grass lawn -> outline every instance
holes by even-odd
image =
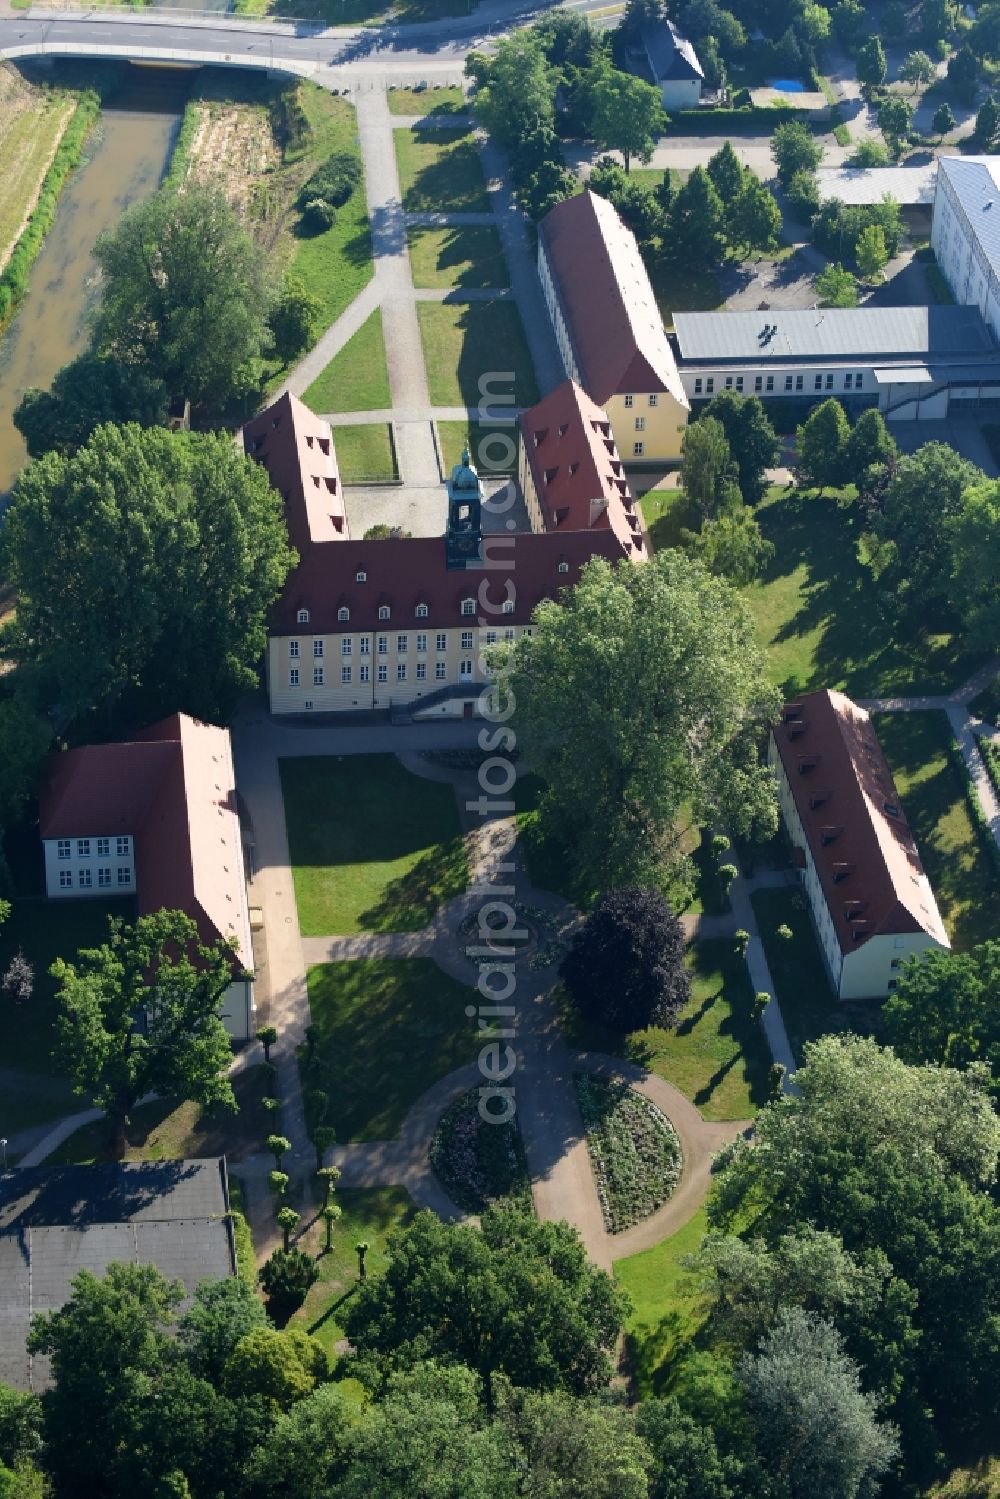
[[[969,706],[974,714],[986,721],[995,725],[1000,725],[1000,676],[996,676],[986,689],[972,699]]]
[[[461,88],[456,86],[437,86],[423,89],[400,87],[390,87],[387,96],[390,113],[401,116],[422,116],[432,114],[463,113],[468,105]]]
[[[949,747],[954,741],[946,715],[940,711],[877,715],[877,732],[893,774],[947,930],[955,949],[962,950],[1000,934],[1000,896],[997,880],[968,811],[963,772],[949,760]]]
[[[640,167],[633,167],[630,174],[631,180],[639,186],[649,191],[653,191],[661,185],[665,174],[665,169],[660,169]],[[674,183],[678,185],[678,178],[686,175],[674,170]]]
[[[685,1258],[697,1251],[708,1228],[706,1211],[702,1208],[675,1234],[652,1248],[614,1263],[614,1279],[631,1297],[633,1308],[626,1325],[626,1355],[641,1398],[668,1394],[674,1372],[707,1319],[707,1310],[693,1274],[684,1265]]]
[[[346,484],[397,480],[399,476],[390,426],[386,422],[346,426],[333,426],[332,430],[342,481]]]
[[[513,381],[513,405],[526,408],[539,399],[530,356],[517,307],[512,301],[470,303],[466,305],[420,302],[416,303],[432,405],[478,408],[482,399],[481,378],[491,375],[494,398],[510,394],[509,383]]]
[[[370,224],[363,182],[338,211],[335,224],[321,234],[297,238],[288,270],[320,301],[322,309],[321,327],[325,329],[343,312],[372,277],[373,269]],[[335,152],[344,151],[358,156],[356,113],[352,105],[311,84],[300,85],[299,98],[312,134],[309,151],[312,168]]]
[[[377,308],[340,350],[305,392],[303,399],[312,410],[320,414],[350,411],[383,410],[392,406],[386,360],[381,308]]]
[[[460,461],[462,451],[468,448],[473,462],[484,477],[499,474],[506,475],[517,471],[517,430],[512,418],[508,423],[480,421],[463,422],[446,420],[436,422],[443,461],[447,472]]]
[[[668,329],[672,328],[673,312],[713,310],[721,306],[723,300],[717,274],[710,267],[694,264],[660,263],[648,267],[653,288],[660,312]]]
[[[340,1141],[395,1138],[410,1107],[431,1084],[474,1057],[477,1038],[464,1013],[470,998],[470,989],[444,974],[430,958],[349,960],[312,967],[307,975],[311,1017],[319,1032],[313,1064],[306,1072],[307,1082],[329,1094],[331,1119]]]
[[[857,1021],[862,1007],[842,1005],[833,995],[815,936],[804,892],[789,888],[755,890],[751,898],[786,1031],[794,1054],[800,1062],[804,1043],[830,1031],[868,1028]],[[791,927],[792,939],[782,939],[775,934],[782,924]]]
[[[304,1304],[290,1319],[289,1326],[299,1327],[316,1337],[325,1349],[332,1362],[337,1357],[337,1343],[345,1336],[337,1314],[356,1292],[358,1260],[354,1247],[360,1241],[370,1245],[366,1260],[367,1275],[375,1277],[383,1273],[388,1263],[384,1242],[392,1230],[407,1226],[415,1213],[414,1205],[404,1188],[387,1187],[337,1191],[334,1199],[343,1212],[335,1226],[332,1252],[325,1253],[325,1226],[322,1218],[316,1218],[296,1241],[317,1259],[321,1276],[309,1293]]]
[[[29,84],[8,63],[0,72],[0,265],[5,264],[15,242],[19,238],[60,140],[76,108],[77,98],[58,90],[47,91]]]
[[[498,232],[495,228],[485,225],[466,225],[447,227],[412,225],[407,231],[413,282],[416,287],[441,288],[503,288],[509,285],[509,276]]]
[[[220,1109],[205,1110],[190,1100],[179,1105],[159,1101],[138,1106],[132,1118],[127,1135],[126,1160],[153,1161],[226,1155],[234,1161],[262,1149],[264,1140],[274,1127],[272,1117],[260,1104],[269,1086],[264,1067],[258,1065],[237,1073],[232,1080],[238,1107],[237,1115]],[[48,1160],[48,1164],[87,1164],[112,1158],[107,1154],[108,1126],[101,1120],[76,1131]]]
[[[768,1075],[771,1059],[762,1031],[751,1019],[752,990],[744,962],[734,953],[731,941],[711,939],[695,944],[688,955],[692,974],[692,996],[674,1029],[655,1027],[622,1036],[579,1020],[567,997],[562,1010],[562,1027],[571,1045],[627,1056],[673,1084],[696,1105],[707,1120],[721,1121],[750,1119],[767,1101]]]
[[[279,761],[299,921],[303,936],[354,932],[420,930],[441,904],[466,889],[468,874],[455,798],[451,786],[416,778],[403,768],[394,755],[305,758]]]
[[[652,488],[644,494],[639,502],[642,515],[655,550],[681,545],[681,530],[698,530],[700,517],[687,492],[676,487]]]
[[[840,688],[856,697],[941,692],[962,682],[976,666],[976,658],[964,653],[958,638],[943,634],[918,637],[895,630],[881,611],[878,584],[858,558],[857,549],[864,522],[859,506],[841,505],[832,497],[773,488],[756,512],[763,532],[776,546],[775,556],[763,578],[745,591],[757,624],[760,641],[768,652],[771,676],[789,696],[820,687]]]
[[[404,211],[409,213],[446,211],[489,212],[490,204],[473,134],[465,128],[450,130],[436,126],[408,129],[393,131]]]

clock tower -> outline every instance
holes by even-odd
[[[482,487],[478,472],[471,463],[469,453],[466,448],[462,453],[460,463],[453,468],[448,484],[448,517],[446,537],[446,555],[448,568],[462,568],[482,562],[482,527],[481,523]]]

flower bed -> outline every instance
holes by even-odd
[[[615,1234],[650,1216],[673,1194],[682,1173],[682,1155],[679,1140],[668,1118],[648,1099],[625,1084],[577,1074],[575,1082],[606,1227]]]
[[[442,1186],[457,1206],[468,1212],[480,1213],[491,1203],[500,1199],[513,1199],[530,1208],[531,1190],[517,1118],[502,1124],[493,1124],[483,1120],[478,1112],[479,1088],[460,1096],[441,1116],[430,1147],[431,1164]]]

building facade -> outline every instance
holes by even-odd
[[[940,157],[938,163],[932,219],[931,243],[939,266],[957,303],[976,307],[995,338],[1000,340],[1000,156]]]
[[[330,438],[330,428],[293,397],[286,394],[244,429],[245,450],[264,466],[284,499],[290,535],[300,558],[271,614],[266,671],[269,706],[276,715],[379,711],[407,717],[472,715],[488,678],[486,652],[529,631],[535,607],[577,581],[582,568],[593,555],[615,561],[645,559],[640,519],[626,486],[603,493],[596,475],[589,481],[597,490],[592,525],[578,524],[578,510],[569,524],[525,532],[489,534],[482,530],[483,497],[477,473],[468,461],[455,466],[442,501],[443,535],[370,541],[350,540],[345,527],[331,535],[323,514],[307,507],[303,499],[313,488],[310,471],[317,442]],[[540,422],[566,424],[565,441],[577,454],[590,444],[584,407],[562,395],[558,411],[542,402]]]
[[[542,221],[539,232],[538,272],[566,375],[584,390],[591,400],[607,413],[620,457],[628,465],[677,461],[690,408],[658,305],[634,236],[609,202],[588,190],[555,206]]]
[[[690,402],[706,401],[725,389],[770,400],[835,397],[854,412],[873,405],[892,421],[941,420],[954,410],[988,404],[1000,397],[1000,354],[978,310],[970,306],[939,306],[676,314],[674,338],[680,380]]]
[[[244,1040],[254,1035],[253,958],[241,825],[237,808],[233,759],[229,731],[177,714],[142,732],[129,742],[84,747],[51,757],[40,799],[40,822],[47,896],[57,899],[135,895],[139,915],[177,909],[192,917],[205,944],[223,940],[234,943],[233,981],[222,1000],[221,1015],[229,1035]]]
[[[680,110],[697,107],[700,101],[704,78],[703,70],[692,43],[683,36],[669,19],[662,19],[643,28],[641,35],[642,49],[654,84],[660,91],[663,107],[668,110]]]
[[[884,998],[896,987],[903,965],[931,949],[951,946],[903,808],[868,714],[841,693],[823,690],[786,705],[769,741],[769,762],[776,776],[780,811],[809,904],[817,939],[834,993],[842,1000]]]

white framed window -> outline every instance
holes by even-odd
[[[97,857],[102,857],[107,858],[110,854],[110,842],[109,838],[98,838],[96,841],[96,847]]]
[[[444,680],[446,676],[446,663],[442,662],[437,662],[435,666],[435,680]]]
[[[654,392],[648,394],[648,404],[652,409],[658,405],[658,394]]]
[[[755,377],[754,389],[757,393],[761,392],[763,387],[763,378],[760,374]]]
[[[314,704],[313,700],[304,700],[303,706],[305,710],[310,711],[314,708]]]
[[[774,375],[767,375],[766,380],[766,392],[773,392],[774,388]]]
[[[427,671],[427,667],[425,662],[418,662],[416,668],[416,678],[421,681],[426,679]]]
[[[387,683],[388,677],[387,664],[378,664],[377,679],[379,683]]]
[[[637,416],[634,423],[636,432],[641,432],[645,430],[645,416]]]
[[[352,666],[342,666],[341,673],[341,680],[344,685],[352,683]]]
[[[381,620],[388,620],[390,617],[390,608],[386,605],[379,606],[378,617]]]
[[[853,373],[846,373],[844,377],[844,390],[851,390],[853,383]]]
[[[313,653],[314,659],[319,659],[324,657],[324,641],[321,637],[313,640]]]
[[[116,844],[116,852],[118,857],[129,857],[131,850],[130,838],[128,834],[117,837]]]
[[[67,839],[59,839],[57,842],[57,853],[60,860],[71,858],[71,840]]]
[[[512,614],[514,611],[514,600],[510,598],[503,600],[502,610],[501,612],[505,614]]]
[[[324,669],[321,665],[313,668],[313,686],[320,686],[324,685]]]
[[[736,377],[736,388],[737,392],[742,392],[744,387],[744,378],[741,374]]]
[[[497,643],[497,631],[494,629],[488,629],[486,632],[486,642],[487,646],[494,645]]]
[[[422,632],[418,632],[416,636],[416,648],[417,652],[427,652],[428,638],[426,633]]]
[[[298,659],[300,654],[300,642],[297,640],[289,640],[288,651],[290,659]]]
[[[814,376],[814,390],[821,391],[823,384],[823,377],[821,373]]]
[[[61,869],[59,872],[59,888],[71,888],[73,883],[72,876],[72,871],[68,869]]]
[[[421,603],[416,606],[415,613],[417,618],[426,618],[428,615],[428,607],[425,603]]]
[[[706,377],[706,393],[710,395],[714,392],[714,386],[715,382],[714,377],[708,376],[710,377]]]
[[[472,678],[473,672],[473,662],[469,659],[465,659],[461,661],[459,675],[461,680],[467,680]]]
[[[359,638],[359,653],[363,656],[370,655],[370,646],[371,642],[369,636],[364,635]]]
[[[338,609],[338,621],[345,622],[350,620],[350,612],[349,608],[343,606]]]
[[[388,637],[385,635],[381,635],[377,637],[377,653],[380,655],[384,655],[388,653]]]
[[[309,609],[298,609],[297,616],[297,622],[301,624],[305,624],[309,623],[310,617]]]
[[[702,394],[703,382],[701,377],[696,377],[694,383],[694,392],[696,396]]]
[[[76,846],[77,857],[81,859],[90,857],[90,838],[78,839]]]
[[[791,391],[793,384],[793,378],[790,374],[785,376],[784,387],[785,391]]]
[[[473,631],[461,631],[461,648],[464,650],[469,650],[473,648]]]
[[[569,568],[569,564],[565,560],[558,563],[558,572],[561,574],[568,574]]]
[[[111,877],[111,871],[110,867],[100,867],[98,870],[98,886],[102,888],[110,887],[112,882]]]
[[[445,632],[438,632],[436,635],[436,650],[441,653],[447,649],[447,636]]]
[[[368,683],[370,680],[370,666],[366,663],[360,664],[359,673],[359,681],[362,683]]]
[[[801,375],[797,375],[795,381],[795,390],[800,393],[803,389],[804,383],[804,377]]]
[[[863,372],[858,372],[855,377],[855,390],[861,390],[863,383]]]
[[[356,573],[356,582],[363,585],[367,580],[367,573],[363,570],[358,570]]]
[[[507,627],[504,631],[504,637],[505,643],[513,643],[515,638],[515,631],[513,627]]]
[[[405,663],[399,663],[397,666],[397,681],[402,682],[406,680],[406,675],[407,669]]]
[[[475,610],[475,601],[471,598],[464,598],[461,603],[461,612],[463,616],[470,616],[474,614]]]
[[[638,441],[633,444],[633,456],[640,457],[644,455],[644,442]]]
[[[399,634],[397,637],[397,646],[396,644],[397,653],[405,653],[408,649],[408,635],[404,634]]]
[[[634,394],[624,394],[624,406],[627,408],[631,408],[634,403]]]
[[[92,872],[90,868],[83,868],[78,871],[78,885],[82,888],[90,888],[92,885]]]
[[[294,667],[289,669],[289,685],[294,687],[299,685],[300,676],[299,675],[299,669]]]
[[[825,388],[832,391],[834,382],[834,377],[832,373],[827,373],[825,379]]]
[[[343,657],[352,656],[353,644],[351,637],[345,637],[341,643],[341,652]]]
[[[725,377],[725,388],[728,390],[732,388],[733,380],[732,374]]]
[[[131,870],[127,867],[119,866],[117,870],[117,884],[119,887],[131,885]]]

